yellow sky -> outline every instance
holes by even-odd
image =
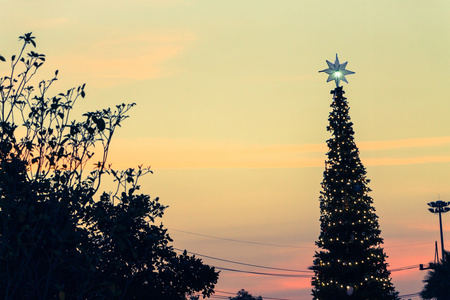
[[[438,239],[437,217],[427,212],[426,203],[437,199],[450,200],[450,138],[448,88],[450,64],[450,1],[373,1],[231,0],[33,1],[3,2],[0,17],[2,21],[0,54],[7,58],[19,49],[17,36],[32,31],[37,38],[37,51],[48,56],[40,79],[59,69],[60,79],[54,89],[55,94],[85,82],[87,95],[78,112],[112,106],[124,102],[136,102],[137,106],[117,133],[109,161],[117,167],[151,165],[156,174],[144,178],[142,190],[170,205],[163,222],[167,227],[196,233],[242,240],[289,245],[307,248],[288,248],[247,244],[215,239],[173,231],[174,246],[206,255],[253,264],[305,270],[312,262],[315,241],[319,232],[319,213],[318,200],[328,137],[326,128],[331,99],[329,92],[333,86],[319,70],[326,68],[325,59],[333,61],[337,52],[341,62],[349,61],[347,68],[357,73],[347,77],[349,84],[344,84],[361,157],[367,169],[389,260],[393,268],[429,262],[434,256],[434,241]],[[294,299],[311,299],[309,278],[281,278],[223,272],[217,290],[236,292],[243,287],[255,295]],[[424,272],[411,270],[392,273],[394,283],[401,294],[415,293],[421,289]],[[450,239],[450,219],[445,215],[446,234]],[[208,263],[225,266],[225,263],[205,259]],[[0,72],[7,70],[7,64],[0,64]],[[243,266],[226,265],[231,268],[247,269]]]

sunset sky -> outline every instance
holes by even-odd
[[[117,169],[151,164],[154,173],[142,179],[142,190],[170,206],[162,220],[174,240],[173,247],[212,257],[250,264],[307,271],[311,264],[319,231],[319,195],[327,149],[325,142],[330,136],[326,129],[334,82],[326,83],[327,76],[317,71],[327,68],[325,60],[334,61],[337,52],[341,63],[348,61],[347,69],[357,73],[347,76],[348,84],[343,83],[350,106],[356,142],[369,179],[391,269],[429,263],[434,257],[434,242],[439,238],[438,217],[428,212],[426,203],[439,199],[450,202],[450,17],[450,2],[446,0],[311,1],[299,0],[146,0],[109,1],[103,0],[51,1],[21,0],[1,3],[0,54],[7,58],[21,49],[17,37],[29,31],[36,36],[37,52],[46,54],[47,60],[38,78],[49,78],[59,69],[59,79],[53,88],[54,95],[85,82],[87,98],[79,103],[78,113],[129,102],[138,103],[113,140],[109,161]],[[306,278],[265,276],[222,270],[217,287],[219,298],[244,288],[256,296],[297,300],[311,299],[310,272]],[[401,296],[422,290],[425,272],[417,268],[392,273],[393,282]],[[209,264],[225,268],[257,272],[291,274],[287,271],[256,268],[202,257]],[[450,248],[450,217],[443,215],[445,234]],[[3,75],[10,65],[1,62],[0,71]]]

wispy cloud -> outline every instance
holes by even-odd
[[[286,76],[266,75],[265,76],[261,75],[253,78],[252,77],[251,82],[259,83],[280,82],[298,82],[315,80],[316,78],[315,76],[311,75],[304,75]]]
[[[70,22],[68,18],[59,17],[53,18],[41,18],[37,17],[32,20],[34,28],[54,28],[62,26]]]
[[[403,158],[384,157],[376,158],[369,158],[364,161],[365,165],[372,166],[395,165],[405,165],[416,164],[435,163],[450,162],[450,155],[446,156],[422,156]]]
[[[321,153],[315,148],[323,146],[311,145],[298,146],[280,145],[259,145],[242,143],[230,141],[175,140],[165,139],[141,139],[133,141],[116,141],[116,148],[112,151],[111,161],[123,161],[122,157],[131,151],[134,155],[126,155],[134,160],[141,158],[146,160],[144,164],[150,164],[157,168],[278,168],[301,167],[310,167],[317,166],[322,161],[321,165],[323,165],[323,158],[314,159],[308,154],[317,154]]]
[[[409,139],[405,139],[386,141],[375,141],[361,142],[357,143],[360,149],[366,151],[380,150],[395,149],[408,148],[429,147],[433,147],[446,145],[450,145],[450,137],[435,137],[423,138]]]
[[[111,154],[111,161],[116,165],[128,165],[145,164],[152,165],[156,168],[286,168],[323,167],[327,149],[325,144],[285,145],[263,145],[231,141],[226,141],[167,139],[153,139],[121,140],[115,141]],[[387,141],[365,142],[361,143],[361,151],[374,151],[374,157],[364,159],[363,163],[367,166],[400,165],[445,162],[450,162],[450,155],[420,155],[413,157],[391,157],[388,150],[399,149],[406,149],[426,147],[438,147],[450,145],[450,137],[441,137],[439,138],[430,138]]]
[[[97,81],[103,82],[103,85],[113,85],[118,82],[150,79],[168,76],[175,74],[181,71],[179,69],[167,67],[167,62],[183,53],[187,48],[196,38],[194,34],[188,31],[166,32],[157,32],[149,31],[139,33],[100,39],[91,43],[86,43],[86,48],[81,52],[70,54],[65,54],[64,57],[52,57],[52,61],[67,73],[72,74],[83,74],[84,77],[88,76]],[[70,60],[66,59],[69,55]]]
[[[185,0],[133,0],[130,2],[135,3],[143,3],[155,6],[183,6],[188,5],[193,3],[193,1]]]

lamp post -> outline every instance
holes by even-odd
[[[446,259],[445,258],[444,253],[444,244],[443,237],[442,222],[441,213],[445,213],[449,211],[450,211],[450,206],[449,208],[450,202],[445,202],[441,200],[437,200],[439,201],[427,203],[428,206],[430,206],[429,211],[435,214],[439,214],[440,233],[441,243],[441,248],[442,260]]]

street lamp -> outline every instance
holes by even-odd
[[[426,203],[429,207],[430,205],[429,211],[435,214],[439,214],[440,233],[441,243],[441,247],[442,257],[443,261],[445,259],[444,254],[444,246],[443,235],[442,224],[441,213],[445,213],[449,211],[450,211],[450,206],[449,208],[450,202],[446,202],[439,200],[435,202]]]

